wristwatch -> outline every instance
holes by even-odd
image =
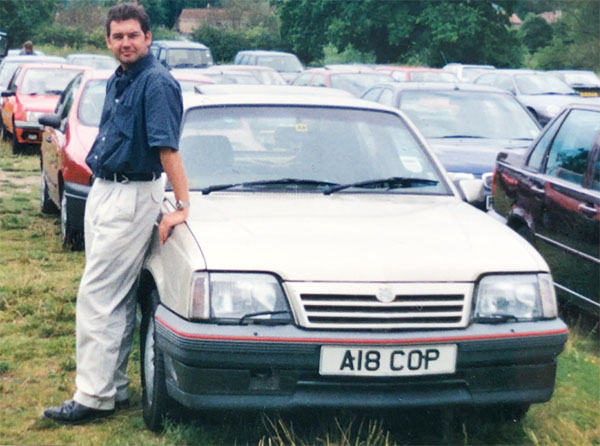
[[[176,200],[176,210],[179,211],[190,207],[190,202],[178,200]]]

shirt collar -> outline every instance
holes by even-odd
[[[154,61],[154,55],[148,51],[148,54],[142,58],[131,68],[127,70],[123,70],[121,66],[116,69],[115,73],[118,78],[120,78],[123,76],[133,79],[142,71],[146,68],[150,66]]]

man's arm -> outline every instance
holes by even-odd
[[[172,186],[176,199],[182,201],[189,202],[189,191],[187,178],[179,152],[168,147],[160,147],[160,158],[162,166]],[[172,228],[177,225],[184,222],[187,218],[189,213],[189,208],[184,208],[164,215],[159,226],[159,236],[161,243],[165,243],[170,234]]]

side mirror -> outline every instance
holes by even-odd
[[[455,185],[459,190],[465,201],[469,203],[479,203],[485,200],[484,182],[480,179],[476,179],[472,174],[462,173],[449,173],[449,175]]]
[[[5,90],[7,91],[2,91],[0,94],[1,97],[8,97],[15,96],[15,91],[9,90]]]
[[[42,125],[51,127],[57,129],[59,128],[61,124],[61,120],[59,115],[57,114],[54,113],[50,114],[45,114],[39,117],[38,122]]]

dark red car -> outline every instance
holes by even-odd
[[[600,106],[588,105],[570,105],[549,123],[524,156],[512,153],[501,152],[498,156],[492,184],[493,206],[493,217],[499,214],[506,219],[506,223],[535,245],[550,266],[558,294],[595,314],[600,316]]]
[[[44,127],[41,149],[41,211],[45,213],[53,213],[60,210],[61,220],[61,236],[63,245],[70,245],[75,249],[81,249],[83,245],[83,219],[85,204],[91,183],[91,171],[84,161],[97,135],[105,95],[106,83],[113,71],[100,71],[86,70],[75,77],[64,91],[52,114],[46,114],[39,118]]]
[[[2,117],[3,137],[9,132],[12,136],[12,145],[13,153],[19,153],[28,145],[40,146],[42,133],[42,127],[37,120],[42,114],[52,112],[56,106],[61,94],[67,85],[75,76],[88,68],[83,66],[78,66],[63,64],[41,64],[32,63],[19,65],[8,84],[7,89],[1,93],[2,97]]]

